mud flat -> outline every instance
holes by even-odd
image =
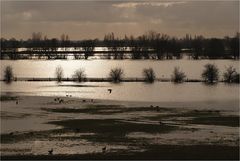
[[[142,103],[129,103],[117,101],[108,101],[102,100],[73,98],[72,96],[60,97],[26,96],[16,95],[13,93],[1,93],[1,159],[201,159],[230,159],[239,160],[239,117],[238,113],[230,111],[206,109],[202,110],[180,107],[165,107],[159,103],[152,104]]]

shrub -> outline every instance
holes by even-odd
[[[219,77],[219,71],[217,67],[215,66],[217,65],[211,64],[207,64],[204,66],[205,68],[202,74],[202,78],[203,78],[205,82],[209,83],[213,83],[218,81]]]
[[[149,69],[145,68],[143,71],[143,75],[146,82],[153,83],[154,82],[156,78],[155,73],[152,68],[147,68]]]
[[[56,73],[57,82],[61,82],[63,77],[63,70],[61,66],[59,66],[56,68],[55,75]]]
[[[172,81],[176,83],[182,83],[186,77],[185,73],[179,70],[181,69],[179,67],[175,67],[173,73],[172,77]]]
[[[121,82],[122,81],[124,72],[122,68],[114,68],[113,70],[112,68],[109,74],[109,76],[112,81],[112,82],[117,83]]]
[[[4,72],[4,81],[7,83],[11,83],[13,79],[14,75],[13,77],[13,70],[11,66],[6,66]]]
[[[73,79],[75,79],[79,82],[85,81],[84,80],[86,77],[85,70],[82,68],[79,69],[74,72]]]
[[[229,66],[226,70],[224,74],[223,73],[224,82],[231,83],[235,82],[234,81],[235,78],[236,80],[236,77],[237,73],[235,68],[232,67],[234,66]]]
[[[233,79],[233,83],[239,83],[240,81],[239,82],[240,78],[240,77],[239,73],[238,73],[234,75]]]

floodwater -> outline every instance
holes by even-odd
[[[45,96],[61,96],[72,95],[72,97],[85,98],[108,100],[126,101],[139,102],[156,102],[161,103],[165,105],[171,104],[171,106],[187,106],[188,104],[192,108],[196,108],[211,107],[219,109],[228,110],[232,110],[237,111],[239,106],[239,84],[231,84],[219,83],[215,85],[207,85],[203,83],[189,83],[176,84],[169,82],[156,82],[152,84],[148,84],[143,82],[124,82],[119,84],[115,84],[106,82],[88,82],[84,83],[66,82],[59,83],[55,82],[13,82],[10,84],[6,84],[3,82],[1,82],[1,92],[4,93],[10,92],[15,93],[20,95]],[[107,92],[110,87],[112,89],[112,93]]]
[[[41,131],[50,132],[47,138],[36,137],[32,139],[25,138],[20,142],[1,143],[1,148],[0,150],[2,155],[47,155],[51,146],[54,150],[54,154],[74,154],[97,153],[101,152],[103,147],[107,145],[108,150],[113,152],[122,150],[135,151],[145,150],[140,145],[146,141],[150,144],[187,145],[206,145],[210,144],[217,145],[238,146],[239,127],[193,124],[187,124],[181,121],[182,117],[170,118],[173,120],[163,120],[165,125],[175,124],[186,130],[176,130],[166,133],[152,133],[148,131],[135,131],[127,133],[120,144],[99,141],[91,142],[90,139],[92,135],[98,135],[93,133],[75,133],[68,132],[57,134],[52,133],[47,130],[63,128],[62,127],[47,123],[53,121],[76,119],[110,119],[126,121],[132,121],[136,120],[134,124],[160,124],[152,119],[160,113],[153,111],[137,111],[111,114],[71,113],[60,113],[46,112],[43,108],[53,109],[60,108],[78,109],[88,107],[80,100],[75,98],[89,99],[93,99],[93,104],[105,105],[114,103],[124,105],[125,108],[158,106],[166,108],[176,108],[175,115],[184,110],[216,110],[225,115],[239,115],[239,84],[230,84],[220,83],[213,85],[209,85],[198,82],[189,82],[180,84],[176,84],[171,82],[156,82],[152,84],[141,82],[125,82],[117,84],[106,82],[85,82],[81,83],[71,82],[35,82],[19,81],[6,84],[1,80],[0,85],[2,94],[8,93],[20,96],[19,105],[12,101],[5,101],[1,102],[1,134],[9,135],[13,132],[14,137],[25,136],[30,132],[37,133],[41,136]],[[239,61],[229,60],[190,60],[183,59],[179,60],[166,60],[162,61],[150,60],[15,60],[17,61],[5,60],[1,61],[1,79],[3,74],[4,66],[11,65],[16,77],[45,77],[54,77],[55,68],[60,64],[64,70],[64,77],[70,77],[77,68],[85,68],[87,76],[100,78],[107,77],[109,70],[114,67],[122,67],[125,73],[125,77],[142,77],[142,69],[152,67],[156,73],[157,78],[170,78],[173,70],[175,66],[179,66],[185,73],[189,79],[200,79],[205,64],[210,63],[214,63],[219,68],[221,77],[227,66],[233,65],[239,73]],[[66,104],[59,104],[53,101],[56,96],[61,96],[66,100]],[[138,139],[139,144],[132,147],[128,145],[127,139]],[[167,111],[159,114],[172,115],[171,111]],[[25,96],[54,96],[54,97],[23,97]],[[112,94],[107,90],[112,88]],[[81,139],[72,140],[72,138],[81,138]],[[183,119],[193,119],[191,117]],[[86,139],[83,139],[84,134]]]
[[[64,71],[64,77],[68,77],[71,78],[75,70],[79,68],[84,68],[86,72],[87,77],[102,78],[106,78],[111,68],[120,67],[124,69],[124,76],[126,77],[141,78],[143,69],[151,67],[154,69],[157,78],[171,78],[173,71],[174,67],[178,66],[186,74],[188,79],[201,79],[201,74],[204,68],[204,65],[208,63],[212,63],[216,65],[219,69],[220,74],[221,78],[223,73],[226,69],[230,65],[236,68],[239,73],[239,61],[235,60],[191,60],[187,59],[173,60],[105,60],[94,59],[90,60],[18,60],[14,61],[10,60],[1,60],[1,72],[0,79],[3,75],[4,66],[11,65],[14,71],[15,77],[42,78],[51,78],[55,77],[55,68],[60,65]]]
[[[84,83],[66,82],[59,84],[55,82],[13,82],[10,84],[1,83],[1,92],[14,92],[23,95],[54,96],[65,96],[70,94],[74,97],[124,101],[149,102],[173,103],[177,106],[186,106],[188,102],[191,107],[194,105],[198,107],[213,107],[229,109],[238,109],[239,103],[239,85],[235,84],[229,85],[230,84],[219,83],[215,85],[207,85],[203,83],[190,83],[176,84],[169,82],[155,82],[154,84],[150,84],[139,82],[127,82],[116,84],[105,82],[88,82]],[[5,65],[12,65],[15,77],[43,78],[54,77],[55,68],[60,65],[64,70],[64,77],[71,77],[75,70],[79,68],[84,68],[88,77],[101,78],[106,78],[111,68],[116,67],[122,67],[124,70],[124,77],[142,78],[142,69],[150,67],[154,69],[157,78],[171,78],[174,67],[179,66],[182,71],[184,71],[189,79],[201,79],[201,74],[206,63],[213,63],[218,67],[220,72],[220,79],[222,79],[222,75],[226,68],[231,65],[239,72],[239,61],[235,60],[191,60],[187,59],[175,60],[103,60],[96,59],[94,60],[15,60],[1,60],[1,78],[2,78]],[[106,90],[110,88],[114,90],[111,94]],[[201,102],[201,105],[197,106],[197,102]]]

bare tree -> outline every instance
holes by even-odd
[[[143,75],[146,82],[153,83],[155,81],[156,77],[155,73],[152,68],[148,68],[147,70],[147,68],[143,70]]]
[[[57,82],[61,82],[64,75],[63,72],[63,68],[60,66],[58,66],[55,71],[56,79],[57,77]]]
[[[73,79],[75,79],[79,82],[85,81],[83,80],[86,78],[85,69],[81,68],[79,69],[74,72]]]
[[[237,73],[235,68],[232,67],[234,66],[229,66],[226,70],[224,74],[223,73],[224,82],[230,83],[234,82],[235,76],[236,78]]]
[[[204,66],[205,68],[202,74],[202,78],[206,81],[205,82],[209,83],[213,83],[218,81],[219,77],[219,71],[217,67],[215,66],[217,65],[211,64],[207,64]]]
[[[121,82],[123,78],[124,72],[122,68],[117,68],[119,67],[112,69],[111,70],[109,74],[110,79],[115,83],[117,83]]]
[[[173,73],[172,77],[172,81],[176,83],[180,83],[184,82],[184,80],[186,77],[185,73],[179,70],[181,69],[179,67],[175,67]]]
[[[6,66],[4,72],[4,80],[7,84],[12,82],[14,76],[13,75],[13,70],[11,66]]]

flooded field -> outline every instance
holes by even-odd
[[[124,159],[161,159],[233,159],[238,158],[239,144],[239,84],[228,84],[221,82],[211,85],[200,82],[187,82],[178,84],[171,82],[156,82],[152,84],[141,82],[124,82],[120,83],[100,82],[65,82],[43,81],[14,81],[9,84],[1,81],[1,154],[3,159],[64,159],[111,159],[115,158]],[[3,61],[1,67],[12,65],[15,74],[19,77],[54,77],[55,67],[60,64],[63,68],[65,77],[71,77],[71,72],[80,67],[84,67],[89,77],[106,77],[113,66],[119,66],[125,69],[125,77],[142,77],[141,73],[143,68],[148,67],[145,61],[132,61],[128,60],[120,61],[91,60],[79,61],[72,60],[68,61],[53,61],[20,60],[16,61]],[[151,66],[156,72],[157,77],[164,78],[170,78],[174,67],[179,66],[190,78],[199,79],[204,65],[209,61],[178,60],[180,61],[151,61]],[[226,60],[216,60],[214,62],[222,73],[228,65],[232,65],[238,70],[238,61]],[[32,67],[30,71],[24,64]]]
[[[147,103],[108,101],[93,99],[81,99],[66,97],[19,96],[11,96],[11,99],[2,94],[1,109],[1,136],[2,140],[1,145],[1,153],[3,158],[12,158],[17,157],[41,159],[62,157],[67,158],[113,158],[117,156],[125,159],[131,157],[138,158],[138,154],[147,159],[153,153],[156,158],[160,156],[154,153],[160,149],[166,150],[174,148],[177,157],[184,158],[187,156],[181,155],[181,150],[191,147],[192,153],[204,153],[214,158],[224,157],[220,155],[216,156],[208,153],[217,149],[222,149],[226,156],[237,157],[238,146],[239,140],[238,136],[239,126],[239,116],[236,111],[206,108],[201,110],[196,108],[186,108],[178,106],[166,107],[160,103]],[[167,153],[160,157],[167,158],[175,158]],[[48,155],[50,150],[53,149],[53,155]],[[61,103],[57,100],[64,100]],[[19,100],[17,105],[15,100]],[[195,158],[191,154],[189,157]]]
[[[71,78],[75,70],[80,68],[84,68],[86,72],[87,77],[105,78],[108,77],[109,72],[111,68],[118,67],[123,68],[124,72],[124,77],[137,78],[142,78],[142,69],[152,67],[156,74],[156,78],[171,78],[172,72],[173,74],[174,67],[179,66],[182,71],[186,74],[188,79],[201,79],[201,74],[204,68],[204,65],[208,63],[212,63],[216,65],[219,69],[220,75],[222,80],[222,75],[225,71],[227,67],[232,66],[239,72],[239,60],[195,60],[181,59],[179,60],[118,60],[18,60],[14,61],[10,60],[5,60],[1,61],[1,79],[3,75],[3,70],[6,65],[11,65],[14,71],[15,77],[42,78],[51,78],[55,77],[55,68],[60,65],[64,71],[64,77],[68,77]]]

